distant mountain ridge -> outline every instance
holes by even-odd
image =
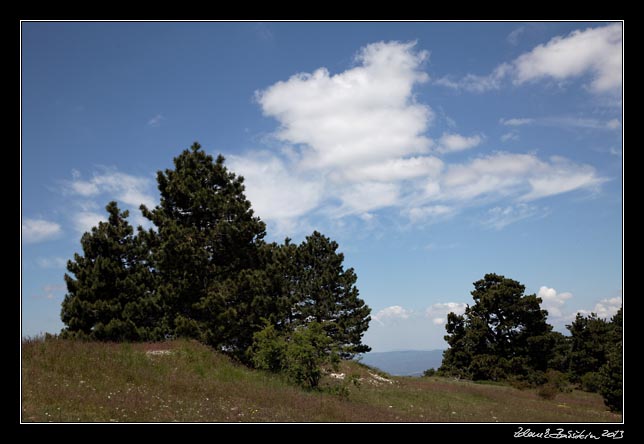
[[[421,376],[426,369],[433,368],[437,369],[441,365],[443,352],[445,350],[431,350],[427,351],[419,350],[407,350],[405,351],[377,352],[370,352],[361,355],[360,362],[379,369],[395,376]]]

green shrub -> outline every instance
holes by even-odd
[[[253,335],[253,343],[248,352],[251,361],[255,368],[266,370],[273,372],[279,372],[283,369],[285,358],[287,344],[284,337],[277,331],[273,325],[267,325],[265,328]]]
[[[583,390],[590,392],[598,392],[600,387],[600,376],[598,372],[588,372],[581,377],[581,386]]]
[[[429,377],[436,376],[437,371],[433,368],[428,368],[430,369],[425,370],[423,374],[424,377]]]
[[[339,362],[339,356],[337,352],[332,346],[333,340],[326,333],[320,323],[314,322],[310,322],[306,327],[302,327],[293,332],[287,343],[285,357],[285,370],[288,376],[296,383],[309,388],[313,388],[317,387],[322,376],[322,368],[326,365],[336,370]]]
[[[333,340],[325,331],[320,323],[312,322],[289,333],[281,333],[272,325],[268,325],[263,329],[253,335],[253,342],[247,351],[247,356],[256,368],[276,372],[284,372],[293,382],[308,388],[314,388],[318,386],[323,373],[323,368],[337,369],[339,361],[339,355],[333,344]]]
[[[616,412],[622,411],[623,403],[623,383],[622,379],[623,373],[623,368],[620,354],[614,353],[609,358],[606,364],[603,365],[599,372],[598,381],[598,391],[602,396],[606,405],[611,411]]]

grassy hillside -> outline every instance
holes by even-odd
[[[111,344],[39,339],[24,341],[22,345],[22,420],[26,422],[205,422],[222,421],[267,422],[599,422],[621,421],[621,417],[607,411],[598,395],[579,392],[560,394],[553,400],[543,400],[530,390],[521,391],[507,386],[487,385],[441,378],[390,377],[353,362],[344,362],[340,374],[325,376],[323,390],[315,392],[305,391],[290,384],[278,376],[248,369],[196,342],[182,340],[152,344]],[[350,374],[360,381],[356,385],[348,381]]]

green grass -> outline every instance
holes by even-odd
[[[69,341],[54,339],[26,339],[22,345],[22,421],[28,422],[354,422],[620,422],[621,416],[608,412],[599,395],[576,391],[558,394],[553,400],[540,399],[535,390],[520,390],[507,386],[480,384],[435,377],[427,378],[393,377],[354,362],[344,362],[340,371],[360,379],[357,385],[325,377],[320,391],[307,391],[290,384],[280,376],[251,370],[197,342],[180,340],[153,344],[122,344]],[[372,375],[388,378],[392,383],[380,380]]]

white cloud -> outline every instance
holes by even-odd
[[[608,122],[607,122],[606,126],[610,129],[618,129],[621,127],[621,123],[619,119],[613,119]]]
[[[105,215],[89,211],[81,211],[74,216],[73,224],[76,231],[81,234],[85,233],[90,231],[92,227],[97,226],[99,222],[108,220],[106,215]]]
[[[342,201],[342,206],[339,210],[339,215],[343,215],[367,212],[395,205],[399,198],[399,189],[398,185],[392,183],[364,182],[349,186],[339,193]]]
[[[332,172],[329,177],[333,180],[340,182],[345,181],[349,182],[374,181],[382,181],[386,182],[404,180],[425,176],[437,176],[443,168],[444,164],[440,159],[430,156],[423,157],[401,158],[390,159],[383,162],[352,166],[341,170]]]
[[[576,312],[586,316],[591,314],[591,312],[597,314],[599,318],[605,319],[609,319],[616,314],[616,313],[622,305],[622,301],[621,297],[614,297],[612,298],[604,299],[596,304],[593,310],[579,310]]]
[[[606,93],[617,94],[621,93],[622,79],[622,27],[620,22],[603,26],[574,31],[566,36],[556,36],[546,43],[537,46],[530,51],[521,55],[510,63],[502,63],[487,76],[469,74],[458,80],[450,79],[445,77],[434,82],[439,85],[479,93],[500,88],[504,80],[510,78],[517,85],[549,78],[559,81],[586,76],[590,76],[589,90],[594,93]]]
[[[434,113],[428,106],[416,103],[413,99],[412,90],[415,85],[426,81],[429,77],[419,69],[428,56],[426,51],[414,51],[415,43],[381,42],[365,46],[356,57],[357,66],[333,76],[323,67],[312,73],[300,73],[256,93],[256,97],[265,115],[276,118],[281,126],[275,136],[280,140],[305,147],[302,164],[310,168],[331,167],[345,168],[348,164],[354,165],[427,152],[432,142],[423,135]]]
[[[520,126],[529,124],[535,121],[531,118],[513,118],[507,119],[501,118],[499,122],[503,125],[510,126]]]
[[[566,292],[559,293],[553,288],[543,286],[538,290],[537,296],[542,299],[541,307],[548,311],[550,317],[556,318],[560,318],[564,316],[562,310],[565,302],[573,297],[572,293]]]
[[[166,120],[165,119],[164,115],[158,114],[148,120],[148,126],[153,127],[159,127],[161,124],[162,120]]]
[[[550,162],[543,161],[531,154],[514,154],[502,152],[479,158],[465,164],[454,164],[449,167],[443,181],[443,196],[454,199],[469,200],[485,195],[495,197],[515,195],[521,200],[526,201],[580,189],[595,188],[605,180],[599,177],[594,168],[588,165],[579,165],[558,157],[552,158]]]
[[[26,243],[35,243],[53,239],[59,236],[62,232],[61,226],[57,223],[41,219],[33,219],[27,218],[23,220],[21,225],[22,229],[22,241]]]
[[[67,260],[61,257],[42,257],[37,259],[37,263],[39,267],[44,268],[65,268]]]
[[[567,160],[559,157],[554,157],[547,171],[544,170],[542,174],[528,179],[532,189],[529,193],[521,197],[521,200],[528,201],[552,195],[563,193],[581,188],[595,189],[606,180],[597,176],[594,168],[588,165],[580,165],[574,164]]]
[[[498,230],[500,230],[511,224],[527,218],[532,217],[539,213],[538,208],[524,203],[520,203],[515,205],[511,205],[504,207],[497,206],[492,208],[487,211],[487,218],[483,219],[481,223],[485,226]]]
[[[142,204],[152,208],[155,204],[155,199],[147,192],[151,187],[151,182],[148,178],[135,176],[119,172],[113,169],[105,169],[100,173],[95,173],[91,179],[87,181],[82,180],[78,171],[73,171],[73,181],[67,182],[68,192],[85,197],[96,196],[100,194],[108,194],[120,202],[137,208]]]
[[[108,220],[106,215],[97,212],[98,209],[103,209],[110,200],[116,200],[121,210],[129,210],[135,225],[149,226],[150,222],[140,216],[139,208],[142,203],[152,209],[156,204],[157,199],[152,195],[153,183],[149,178],[122,173],[113,168],[101,168],[100,171],[94,172],[90,180],[82,180],[80,171],[72,170],[72,180],[64,182],[63,194],[72,197],[70,215],[72,224],[77,232],[82,233],[88,231],[100,221]]]
[[[300,73],[256,93],[256,98],[265,115],[273,117],[280,123],[274,135],[282,145],[277,151],[250,151],[242,155],[228,156],[231,169],[246,178],[247,194],[259,216],[282,231],[318,224],[323,217],[340,226],[342,218],[352,216],[370,222],[382,208],[396,209],[412,223],[423,223],[455,214],[463,208],[510,198],[518,202],[574,190],[596,187],[602,182],[593,167],[563,161],[543,160],[532,154],[515,154],[499,152],[454,164],[438,158],[437,154],[474,148],[484,140],[483,135],[464,135],[448,132],[434,142],[426,134],[433,113],[428,106],[415,102],[413,91],[415,86],[428,79],[421,69],[427,53],[415,49],[415,43],[382,42],[369,45],[359,51],[354,67],[333,75],[323,67],[312,73]],[[500,124],[514,127],[531,123],[531,118],[501,119]],[[518,205],[514,217],[527,217],[526,206]],[[499,227],[504,222],[491,221]]]
[[[311,176],[298,175],[296,171],[289,170],[282,160],[267,153],[254,153],[246,156],[229,156],[228,160],[231,170],[245,177],[246,193],[248,199],[252,202],[254,211],[261,217],[278,223],[278,231],[285,232],[296,223],[296,219],[304,215],[318,206],[322,199],[324,191],[323,184],[319,179]]]
[[[445,303],[436,303],[432,305],[426,309],[426,317],[430,318],[434,325],[442,325],[446,323],[448,313],[452,312],[458,315],[462,315],[465,311],[467,304],[463,303],[451,302]]]
[[[552,39],[547,43],[538,46],[528,53],[522,55],[515,60],[514,82],[518,84],[550,77],[558,80],[562,80],[589,74],[592,79],[590,85],[591,91],[600,93],[621,91],[622,82],[622,26],[618,22],[607,26],[577,30],[564,37],[558,36]]]
[[[393,321],[399,319],[407,319],[414,313],[400,306],[396,305],[387,307],[379,311],[374,315],[372,315],[372,319],[383,325],[387,322]]]
[[[466,150],[477,146],[483,141],[482,137],[478,135],[468,137],[457,134],[444,133],[439,141],[439,147],[437,148],[437,152],[446,153]]]

